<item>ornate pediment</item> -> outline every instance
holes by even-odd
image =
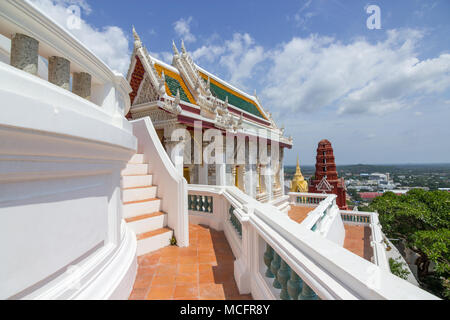
[[[140,88],[134,101],[134,104],[137,105],[158,100],[160,96],[160,94],[159,90],[154,87],[150,79],[146,73],[143,81]]]
[[[334,187],[327,181],[326,176],[324,176],[321,181],[316,187],[317,191],[326,192],[331,192]]]

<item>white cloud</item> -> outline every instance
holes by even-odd
[[[129,51],[128,40],[122,29],[116,26],[106,26],[99,29],[91,25],[83,19],[83,14],[87,15],[91,12],[91,8],[85,0],[27,0],[35,5],[68,31],[101,59],[112,69],[125,74],[129,65]],[[79,28],[68,28],[68,19],[72,13],[66,9],[71,5],[78,5],[81,9],[81,19]]]
[[[157,53],[158,52],[151,52],[150,50],[149,54],[153,57],[162,61],[168,64],[171,64],[173,56],[172,52],[170,52],[166,51]]]
[[[298,12],[294,14],[293,19],[298,27],[303,27],[301,28],[306,29],[307,24],[310,19],[317,15],[317,13],[312,11],[307,11],[311,8],[312,0],[307,0],[303,5],[298,11]]]
[[[382,114],[404,108],[414,101],[415,97],[440,92],[450,87],[450,55],[443,54],[436,58],[420,61],[415,52],[416,46],[423,36],[421,32],[413,30],[393,31],[387,31],[387,39],[373,45],[364,39],[357,39],[350,43],[344,44],[332,38],[316,36],[305,38],[294,38],[279,49],[271,53],[272,66],[266,79],[267,84],[263,94],[269,105],[292,110],[313,111],[329,106],[338,107],[338,113],[359,113]]]
[[[254,39],[247,33],[234,33],[232,39],[224,41],[219,45],[215,44],[205,45],[195,50],[192,54],[192,56],[195,61],[204,62],[211,64],[216,63],[225,70],[228,76],[228,81],[237,86],[244,87],[245,80],[252,78],[255,67],[266,59],[267,55],[262,46],[256,45]]]
[[[196,37],[192,34],[190,29],[190,25],[193,19],[194,18],[190,17],[187,19],[182,18],[175,22],[174,25],[174,29],[177,35],[181,38],[186,42],[194,42],[196,41]]]

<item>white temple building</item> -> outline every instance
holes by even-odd
[[[391,273],[387,259],[385,239],[377,213],[338,210],[335,194],[284,193],[283,159],[285,148],[292,148],[293,140],[285,136],[255,95],[245,93],[198,66],[181,43],[180,53],[175,45],[172,65],[161,62],[150,55],[136,33],[130,68],[126,77],[113,71],[81,43],[44,13],[25,0],[2,0],[0,4],[0,94],[1,102],[0,131],[0,299],[109,299],[236,298],[301,300],[310,299],[350,300],[369,299],[438,299],[429,293]]]

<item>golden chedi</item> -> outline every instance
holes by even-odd
[[[308,184],[305,180],[301,172],[299,164],[299,159],[297,159],[297,164],[296,171],[293,178],[291,183],[291,187],[290,191],[293,192],[308,192]]]

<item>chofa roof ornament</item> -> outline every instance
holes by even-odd
[[[181,49],[183,54],[186,55],[187,53],[184,43],[184,40],[181,40]]]
[[[172,41],[172,45],[174,56],[179,56],[179,52],[174,41]]]
[[[139,36],[136,31],[134,25],[132,28],[134,40],[134,46],[137,50],[138,49],[142,47],[142,42]]]

